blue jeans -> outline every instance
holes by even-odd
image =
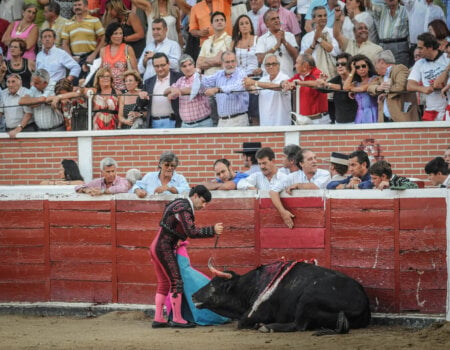
[[[184,122],[183,121],[181,127],[184,128],[190,128],[207,127],[213,127],[213,122],[211,118],[208,118],[208,119],[201,121],[201,122],[189,125]]]
[[[159,119],[161,120],[152,119],[152,128],[156,128],[154,129],[161,128],[175,128],[176,121],[169,118],[165,118],[167,119]]]

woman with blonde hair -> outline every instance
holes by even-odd
[[[118,110],[119,100],[118,93],[113,85],[113,75],[111,71],[108,67],[100,67],[96,74],[95,73],[93,88],[87,89],[94,92],[95,95],[93,99],[93,112],[95,113],[93,119],[93,126],[94,130],[112,130],[117,128],[118,122]]]
[[[142,84],[142,80],[138,72],[133,70],[124,72],[124,79],[126,88],[126,92],[120,96],[119,101],[119,110],[118,117],[120,125],[122,129],[129,129],[144,128],[144,114],[137,105],[136,102],[140,89],[137,88]]]

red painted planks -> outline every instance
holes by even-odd
[[[83,244],[106,245],[111,245],[111,229],[106,227],[50,227],[50,242],[53,244],[60,244],[79,245]]]
[[[295,216],[294,221],[295,227],[325,227],[325,211],[321,208],[292,208],[288,210]],[[272,208],[266,209],[260,209],[260,220],[261,228],[272,227],[282,227],[287,228],[283,220],[276,209]]]
[[[324,228],[295,228],[291,229],[287,228],[261,228],[261,248],[324,248]]]
[[[35,263],[39,264],[45,262],[44,255],[44,246],[11,246],[9,247],[1,247],[0,263],[5,264],[15,264],[13,263],[22,264],[26,264]]]
[[[0,246],[7,245],[40,245],[44,244],[44,231],[42,228],[28,229],[4,228],[0,228]]]
[[[207,212],[211,210],[218,210],[216,209],[225,210],[253,210],[255,198],[213,198],[208,204],[203,212]]]
[[[152,212],[163,213],[165,206],[169,201],[164,201],[142,200],[116,200],[116,208],[117,212]]]
[[[111,262],[111,246],[89,245],[69,245],[51,244],[50,249],[50,261],[77,262]]]
[[[144,248],[149,247],[153,239],[156,235],[156,231],[149,230],[147,231],[123,230],[116,230],[117,240],[117,246],[127,246],[142,247]]]
[[[445,230],[441,229],[427,228],[412,230],[400,230],[400,250],[417,250],[422,251],[439,249],[445,247],[447,242]]]
[[[150,264],[150,257],[148,248],[141,248],[126,246],[119,246],[116,250],[117,253],[116,258],[116,262],[119,264],[135,263],[136,264]]]
[[[111,281],[112,269],[112,265],[109,263],[93,263],[77,262],[76,264],[63,262],[53,262],[51,266],[50,278],[53,280],[75,280],[82,281],[80,280],[89,281]]]
[[[152,230],[157,231],[159,227],[159,221],[160,223],[162,213],[148,212],[150,213],[134,212],[116,212],[116,226],[118,230],[130,230],[145,231]]]
[[[394,210],[394,200],[392,199],[342,199],[330,198],[330,204],[333,212],[338,209],[351,210]]]
[[[156,277],[153,265],[145,264],[118,264],[117,269],[118,283],[143,283],[145,284],[156,283]]]
[[[0,283],[0,301],[5,302],[11,302],[15,301],[19,302],[30,302],[47,301],[46,297],[47,289],[45,283],[41,282],[32,282],[18,283],[14,282],[10,283],[6,282],[4,283]]]
[[[20,210],[35,210],[42,211],[43,209],[43,200],[13,200],[9,201],[0,201],[0,218],[4,215],[3,211]]]
[[[255,233],[254,229],[232,229],[225,227],[223,234],[219,238],[217,242],[217,248],[230,248],[237,247],[235,248],[251,247],[255,247]],[[195,248],[201,248],[210,249],[214,247],[215,243],[217,237],[206,239],[189,239],[190,247]]]
[[[338,209],[332,210],[331,217],[331,228],[354,228],[358,227],[362,232],[367,229],[376,229],[385,230],[394,228],[394,211],[380,210],[361,210],[349,209],[347,210]]]
[[[216,260],[215,261],[218,266],[227,266],[232,267],[246,265],[254,266],[256,259],[256,251],[252,248],[221,248],[219,249],[190,249],[189,252],[191,263],[194,266],[206,266],[209,258],[212,257]]]
[[[419,198],[421,199],[415,198],[400,198],[400,210],[426,209],[428,210],[435,209],[441,209],[446,207],[446,202],[445,198]]]
[[[445,247],[441,247],[443,248],[438,250],[420,251],[400,251],[400,271],[404,271],[412,269],[425,270],[446,269],[446,252]]]
[[[400,211],[400,229],[438,229],[445,230],[446,226],[446,207],[439,208],[430,208],[418,209],[404,210]]]
[[[59,211],[57,210],[65,211],[69,210],[76,211],[110,211],[110,201],[106,201],[100,200],[96,201],[92,200],[88,200],[86,201],[49,201],[49,209],[52,211]],[[87,195],[85,196],[91,198],[91,197]]]
[[[437,269],[435,270],[417,270],[401,271],[399,275],[400,281],[400,285],[402,290],[415,290],[420,289],[424,290],[429,289],[439,289],[446,290],[447,286],[447,269]]]
[[[43,211],[33,210],[10,210],[8,211],[0,211],[0,228],[43,228],[44,224],[42,223],[44,222],[43,215],[44,215]]]
[[[340,248],[357,249],[361,248],[370,249],[384,249],[386,250],[393,249],[394,239],[392,230],[382,230],[375,228],[362,230],[358,227],[352,228],[346,228],[332,227],[331,232],[331,244],[333,248]]]
[[[295,198],[283,197],[282,200],[284,206],[288,208],[324,208],[324,203],[323,198],[319,197],[299,197]],[[272,202],[270,198],[260,198],[260,209],[273,208]],[[302,191],[297,191],[300,192]]]
[[[428,313],[445,314],[446,310],[446,290],[439,289],[437,290],[420,290],[414,289],[412,290],[402,290],[400,293],[400,311],[406,312],[409,311]]]
[[[264,264],[272,263],[277,261],[286,260],[304,260],[316,259],[319,265],[323,266],[325,262],[325,253],[324,249],[261,249],[261,263]]]
[[[82,281],[52,280],[51,280],[51,301],[80,302],[107,303],[112,302],[111,282]]]
[[[365,287],[369,287],[379,289],[394,289],[394,270],[381,269],[361,268],[349,267],[335,266],[332,261],[331,268],[342,272],[355,279]]]
[[[44,264],[0,264],[0,273],[1,283],[14,281],[19,282],[37,282],[42,283],[46,281],[48,275]]]
[[[99,226],[110,226],[110,215],[111,215],[109,211],[93,211],[71,210],[50,210],[50,222],[52,227],[57,226],[65,226],[69,227],[80,226],[90,227]]]
[[[393,249],[388,250],[376,249],[366,249],[361,248],[359,249],[332,249],[331,256],[332,265],[334,266],[355,267],[377,269],[394,269],[394,262],[392,258],[393,253]]]
[[[227,209],[225,210],[211,210],[203,212],[199,211],[195,213],[196,225],[201,226],[206,226],[213,225],[218,222],[222,222],[225,228],[231,228],[235,229],[246,228],[254,228],[254,210],[233,210]]]
[[[123,283],[118,283],[118,303],[148,304],[154,304],[156,289],[156,285]]]
[[[395,312],[394,293],[393,289],[386,289],[374,288],[365,286],[364,288],[369,298],[369,302],[372,312],[387,312],[391,313]]]

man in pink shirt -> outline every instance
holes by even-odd
[[[111,158],[103,158],[100,163],[100,167],[102,174],[102,178],[95,179],[88,183],[83,185],[79,185],[74,188],[77,193],[84,193],[88,194],[92,196],[97,196],[105,194],[127,193],[130,187],[129,181],[116,175],[116,170],[118,166],[116,161]]]

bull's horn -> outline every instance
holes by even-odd
[[[211,256],[208,261],[208,267],[209,269],[212,273],[215,276],[227,279],[231,279],[232,277],[233,276],[229,273],[225,273],[227,272],[220,271],[213,266],[213,259]]]

